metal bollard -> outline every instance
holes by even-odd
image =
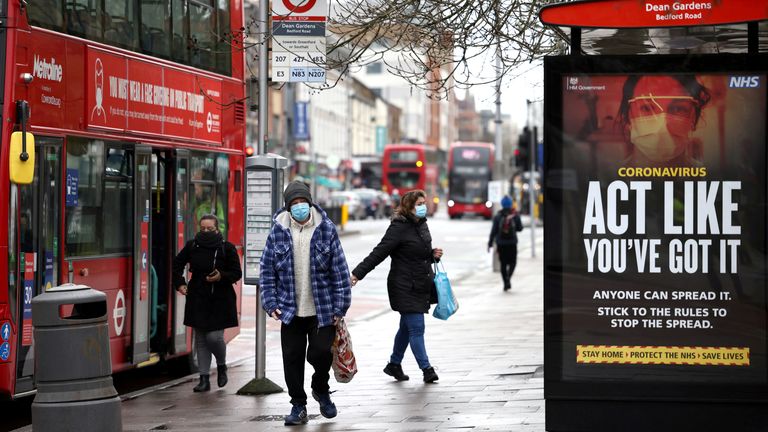
[[[37,393],[31,407],[33,430],[37,432],[58,431],[96,432],[121,431],[122,427],[120,400],[112,382],[106,295],[83,285],[65,284],[51,289],[32,299],[32,305],[35,347],[35,372]]]

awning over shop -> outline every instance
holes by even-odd
[[[339,180],[330,178],[323,176],[316,176],[317,185],[326,187],[330,189],[338,190],[342,189],[343,186]]]

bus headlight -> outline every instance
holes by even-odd
[[[447,202],[447,206],[449,207],[453,207],[455,204],[456,203],[452,200],[448,200]]]
[[[493,205],[494,204],[490,201],[486,201],[485,205],[487,208],[491,208]]]

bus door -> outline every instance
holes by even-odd
[[[175,239],[172,246],[173,256],[177,255],[186,244],[186,230],[185,223],[188,206],[189,162],[189,150],[176,150],[174,164],[169,164],[175,169],[173,193],[174,210],[173,217],[174,224],[173,228]],[[187,330],[183,322],[186,297],[173,290],[172,322],[173,348],[172,353],[183,353],[191,351],[191,341],[187,336]]]
[[[150,235],[151,231],[150,222],[151,218],[150,209],[152,169],[152,152],[151,147],[137,145],[135,152],[134,187],[134,201],[133,264],[134,270],[132,304],[131,309],[132,321],[132,364],[138,364],[150,359],[150,313],[151,301],[150,297],[151,263]]]
[[[32,298],[60,283],[59,252],[61,180],[61,157],[62,139],[37,136],[35,142],[35,173],[33,183],[28,185],[15,185],[18,189],[18,207],[16,212],[11,212],[17,223],[17,253],[18,273],[17,294],[19,309],[17,315],[18,330],[17,361],[17,383],[15,393],[18,394],[33,389],[34,351],[32,336]],[[66,199],[73,195],[65,194]]]

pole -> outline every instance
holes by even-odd
[[[535,233],[536,219],[534,213],[535,204],[534,175],[536,173],[535,164],[537,145],[536,141],[537,137],[534,128],[528,127],[528,140],[530,148],[530,160],[529,183],[528,187],[529,193],[529,209],[530,221],[531,243],[531,257],[536,258],[535,245]],[[530,120],[531,101],[527,100],[528,112],[528,120]]]
[[[268,25],[269,0],[259,0],[259,37],[260,41],[259,50],[259,74],[258,79],[259,91],[258,128],[259,132],[257,154],[263,156],[266,152],[266,144],[268,137],[268,113],[269,109],[268,104],[268,38],[269,34]]]
[[[495,177],[498,179],[504,179],[503,167],[502,130],[501,103],[501,90],[502,70],[501,47],[500,38],[497,38],[496,63],[496,98],[495,102],[496,106],[494,142],[495,148],[495,157],[497,169],[497,174]]]
[[[259,70],[258,83],[259,87],[258,128],[258,145],[257,154],[262,157],[266,152],[266,143],[268,135],[268,126],[267,122],[269,109],[268,104],[268,22],[269,0],[259,0],[259,30],[261,43],[259,47]],[[255,378],[239,390],[237,394],[263,394],[281,392],[281,388],[268,379],[265,374],[266,364],[266,313],[263,308],[259,292],[260,288],[257,283],[256,308],[255,317],[256,321],[255,338]],[[280,186],[272,193],[276,194],[272,198],[274,210],[280,199],[280,194],[282,190],[281,171],[276,169],[272,176],[272,183]]]
[[[266,151],[266,142],[268,138],[268,77],[268,22],[269,0],[259,0],[259,32],[260,36],[259,57],[259,119],[258,124],[259,130],[258,155],[265,155]],[[261,379],[265,378],[266,358],[266,312],[263,310],[260,298],[261,296],[257,294],[256,321],[256,339],[257,345],[255,379]]]

